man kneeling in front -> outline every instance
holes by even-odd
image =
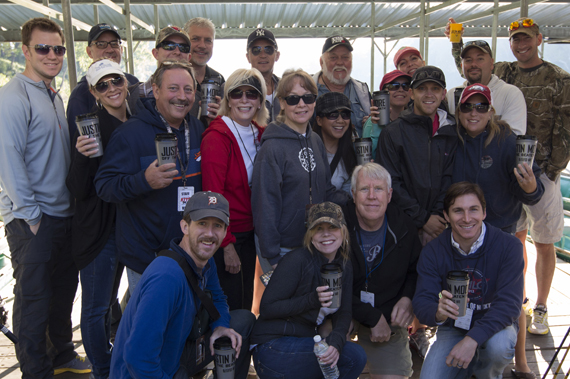
[[[123,316],[116,336],[111,366],[111,378],[187,378],[212,361],[214,341],[223,336],[229,337],[236,352],[236,378],[246,379],[250,362],[249,337],[255,318],[251,312],[244,310],[230,311],[218,279],[213,257],[225,236],[229,222],[229,203],[221,194],[207,191],[194,194],[187,203],[180,224],[184,237],[172,240],[169,251],[163,251],[146,269],[130,300]],[[201,304],[207,309],[211,319],[210,332],[196,333],[196,329],[203,329],[195,320],[204,314]],[[205,292],[211,292],[211,301],[201,301],[209,296]],[[194,341],[187,336],[200,334]]]
[[[420,322],[433,326],[439,325],[435,341],[429,349],[422,368],[420,379],[435,378],[469,378],[474,374],[478,379],[501,378],[505,368],[512,360],[517,337],[518,321],[523,293],[523,258],[522,245],[517,238],[483,222],[486,215],[486,205],[483,193],[478,185],[466,181],[450,185],[444,200],[444,217],[451,226],[423,248],[417,267],[418,277],[416,291],[413,301],[413,309]],[[450,279],[459,278],[465,282],[468,276],[468,302],[464,317],[459,317],[459,306],[453,301],[454,297],[448,289],[449,271],[455,272]],[[451,292],[461,286],[451,286]]]

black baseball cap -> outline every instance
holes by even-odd
[[[187,202],[183,213],[183,217],[190,216],[191,221],[197,221],[209,217],[214,217],[219,219],[227,225],[229,225],[229,217],[230,213],[229,208],[229,203],[225,197],[218,193],[210,191],[203,191],[194,194]]]
[[[121,38],[118,32],[111,26],[105,23],[101,23],[92,27],[88,35],[88,47],[95,40],[102,34],[106,32],[110,32],[116,35],[120,42]]]
[[[441,86],[442,88],[446,88],[445,76],[443,72],[440,68],[433,66],[425,66],[417,69],[413,75],[412,79],[411,86],[414,89],[423,83],[430,81],[434,82]]]
[[[248,86],[254,89],[261,95],[263,95],[261,83],[257,77],[253,75],[251,76],[246,78],[238,82],[236,82],[229,88],[228,89],[228,93],[232,92],[235,89],[242,86]]]
[[[348,97],[342,93],[338,92],[327,92],[317,98],[315,110],[315,114],[318,115],[327,114],[339,110],[347,110],[352,112],[351,103]]]
[[[353,49],[353,48],[349,41],[345,38],[341,36],[334,36],[326,39],[325,43],[323,46],[322,52],[323,54],[331,50],[340,45],[346,46],[352,53]]]
[[[248,36],[247,45],[248,50],[256,40],[263,39],[268,40],[276,49],[278,48],[277,43],[275,39],[274,34],[270,31],[266,29],[262,28],[259,28],[254,31]]]

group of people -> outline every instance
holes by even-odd
[[[524,357],[527,309],[532,316],[531,333],[548,334],[547,300],[555,265],[554,243],[562,237],[563,217],[559,175],[570,159],[570,75],[537,55],[542,36],[533,19],[518,19],[509,26],[510,45],[517,62],[496,64],[485,40],[452,45],[452,54],[466,83],[447,92],[443,70],[426,64],[417,48],[403,47],[394,57],[395,70],[385,75],[379,88],[390,94],[390,123],[383,126],[367,85],[351,77],[353,46],[342,35],[326,38],[320,59],[321,71],[312,76],[301,69],[287,70],[280,79],[272,71],[280,54],[274,33],[260,27],[249,35],[245,52],[251,68],[238,68],[226,79],[207,64],[213,53],[215,25],[198,16],[181,28],[169,25],[159,32],[153,52],[158,69],[144,82],[120,69],[122,39],[115,29],[102,22],[89,31],[87,51],[93,62],[70,96],[67,111],[51,80],[61,71],[65,49],[61,27],[47,18],[34,18],[22,25],[22,47],[27,67],[0,90],[0,160],[0,205],[16,278],[13,320],[17,354],[23,378],[51,377],[62,372],[89,373],[95,378],[189,377],[213,360],[215,340],[227,336],[236,352],[236,378],[246,378],[252,360],[259,378],[322,377],[320,365],[337,366],[342,378],[358,378],[367,362],[371,378],[404,378],[412,376],[411,343],[424,358],[421,378],[500,378],[507,364],[515,357],[515,378],[535,378]],[[534,310],[524,295],[525,241],[528,227],[537,247],[537,298]],[[79,276],[82,288],[81,332],[88,360],[74,353],[70,316]],[[468,307],[462,318],[447,284],[447,272],[458,270],[469,275]],[[111,311],[125,267],[131,296],[122,316],[113,345],[110,340]],[[524,133],[538,139],[534,165],[516,164],[516,138]],[[320,279],[323,265],[334,265],[342,271],[340,302],[332,306],[333,291]],[[374,143],[374,161],[358,166],[354,140],[370,136]],[[214,77],[221,85],[221,94],[206,104],[200,86]],[[87,113],[98,118],[98,139],[78,130]],[[315,358],[313,337],[318,334],[328,343],[328,349]],[[425,327],[438,327],[436,341],[429,347]]]

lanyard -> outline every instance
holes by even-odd
[[[177,158],[180,164],[183,183],[183,186],[186,187],[186,172],[189,165],[190,157],[190,134],[188,124],[186,119],[184,119],[185,144],[185,148],[186,152],[187,162],[186,167],[184,164],[180,156],[180,154],[177,149]],[[166,128],[169,133],[174,133],[171,127],[165,119],[160,113],[156,107],[155,108],[158,114],[164,124]]]
[[[357,229],[357,235],[362,252],[364,256],[365,268],[366,268],[365,285],[365,291],[367,291],[368,282],[368,278],[372,272],[378,268],[382,264],[384,257],[385,246],[387,230],[388,227],[387,222],[387,216],[385,216],[384,222],[386,223],[384,226],[384,230],[382,246],[382,256],[380,262],[374,267],[369,270],[367,262],[367,254],[364,250],[363,240],[360,233],[360,229]]]

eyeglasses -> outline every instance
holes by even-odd
[[[529,28],[536,24],[534,22],[532,19],[525,19],[521,21],[515,21],[511,23],[509,27],[509,31],[511,31],[519,29],[520,27]]]
[[[343,120],[349,120],[351,116],[350,112],[348,110],[344,110],[338,111],[339,110],[328,113],[324,113],[321,115],[329,120],[334,121],[338,119],[339,115],[340,115]]]
[[[90,45],[94,45],[99,49],[106,49],[109,44],[112,48],[117,49],[121,46],[121,41],[119,40],[114,40],[112,41],[95,41]]]
[[[253,100],[257,100],[259,97],[259,93],[255,91],[251,91],[249,90],[245,91],[237,89],[229,93],[229,96],[231,99],[238,100],[242,98],[244,93],[245,93],[246,99]]]
[[[56,46],[44,44],[37,44],[33,46],[35,51],[38,55],[48,55],[50,50],[51,49],[52,49],[55,55],[58,56],[64,56],[66,51],[65,47],[61,45],[56,45]]]
[[[316,95],[312,94],[306,94],[302,96],[296,95],[290,95],[283,98],[286,102],[288,105],[293,106],[298,104],[301,99],[302,99],[305,104],[311,104],[315,102],[316,100]]]
[[[163,48],[164,50],[171,51],[175,50],[177,46],[180,52],[185,54],[190,52],[190,45],[171,42],[169,41],[165,41],[160,43],[157,45],[157,48]]]
[[[460,109],[461,113],[469,113],[474,109],[479,113],[483,114],[488,112],[490,107],[490,104],[486,103],[475,103],[477,104],[469,103],[463,103],[461,104],[460,105]]]
[[[385,89],[389,91],[396,91],[402,88],[402,90],[407,91],[408,91],[410,87],[410,83],[402,83],[395,82],[384,85],[384,89]]]
[[[117,77],[113,78],[103,81],[98,82],[97,84],[93,86],[97,92],[102,93],[104,93],[109,90],[111,84],[116,87],[121,89],[124,85],[125,83],[125,79],[122,75]]]
[[[271,55],[274,54],[275,50],[276,49],[272,46],[263,46],[265,47],[259,46],[253,46],[255,47],[251,48],[252,53],[254,56],[258,56],[261,52],[263,49],[267,55]]]

